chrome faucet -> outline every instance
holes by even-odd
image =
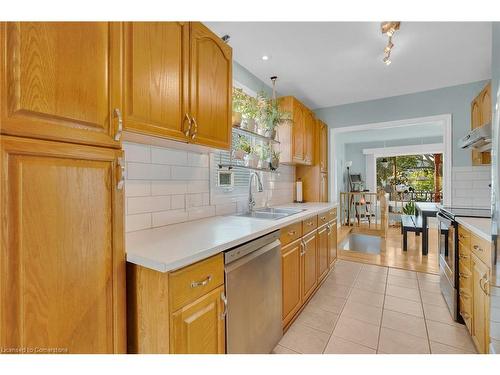
[[[249,198],[248,202],[249,212],[252,212],[256,203],[252,193],[252,184],[255,176],[257,177],[258,187],[258,192],[263,192],[263,187],[262,182],[260,176],[257,172],[254,171],[250,173],[249,180]]]

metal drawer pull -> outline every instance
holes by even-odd
[[[118,190],[122,190],[124,186],[125,182],[125,168],[123,160],[120,156],[118,159],[118,163],[120,170],[120,178],[117,184],[117,188]]]
[[[300,256],[303,256],[305,253],[305,243],[303,239],[301,242],[301,247]]]
[[[313,222],[311,221],[309,222],[307,222],[306,225],[308,226],[312,226],[313,224]]]
[[[327,217],[323,216],[319,218],[323,221],[327,220],[326,219],[326,218]]]
[[[208,284],[212,279],[212,275],[209,275],[207,278],[201,281],[192,281],[191,284],[191,288],[199,287],[200,286],[204,286]]]
[[[468,279],[470,276],[463,273],[459,272],[459,277],[461,278]]]
[[[188,127],[187,129],[184,133],[186,137],[190,137],[189,136],[191,130],[192,120],[187,112],[185,115],[185,119],[187,119],[188,123]]]
[[[330,234],[331,232],[331,225],[329,224],[326,225],[327,229],[327,233]]]
[[[469,257],[469,256],[461,254],[459,256],[460,259],[468,259]]]
[[[223,320],[224,320],[227,314],[227,302],[228,304],[227,298],[224,293],[225,292],[221,292],[221,296],[220,294],[221,300],[222,300],[224,305],[224,309],[222,313],[221,314],[220,319]]]
[[[118,119],[118,126],[117,131],[114,138],[115,141],[119,141],[121,139],[123,128],[123,124],[122,115],[120,109],[116,108],[115,107],[114,113],[115,115]]]
[[[484,250],[477,245],[475,245],[472,247],[476,250],[478,250],[482,252]]]
[[[490,282],[489,281],[487,277],[484,277],[479,280],[479,284],[482,291],[488,296],[489,296],[489,294],[486,288],[486,284]]]
[[[287,234],[290,236],[294,236],[296,233],[296,231],[294,230],[290,230],[292,231],[288,231]]]

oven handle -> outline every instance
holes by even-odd
[[[438,211],[437,216],[437,218],[439,222],[442,222],[449,226],[452,226],[452,220],[451,220],[440,213]]]

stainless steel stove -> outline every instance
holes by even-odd
[[[441,206],[437,215],[439,235],[439,253],[440,281],[441,291],[454,320],[460,321],[458,298],[459,293],[458,266],[458,224],[456,220],[457,217],[466,217],[491,218],[491,209],[485,209],[458,207]]]

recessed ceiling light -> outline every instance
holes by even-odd
[[[269,60],[269,56],[267,55],[263,55],[262,58],[262,60],[266,61]]]

